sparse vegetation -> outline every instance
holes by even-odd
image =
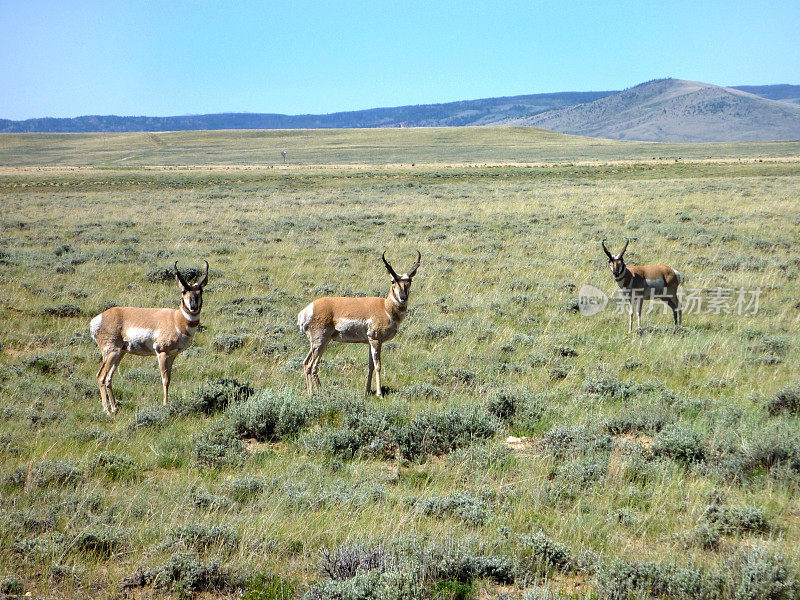
[[[570,138],[529,129],[412,131],[167,134],[160,150],[143,136],[27,136],[2,138],[0,241],[0,595],[43,597],[119,597],[239,596],[252,600],[272,598],[797,598],[800,545],[797,504],[800,469],[797,378],[800,366],[796,277],[800,270],[791,242],[796,236],[799,144],[644,145]],[[307,397],[301,369],[308,343],[296,328],[297,312],[318,294],[384,295],[388,288],[379,253],[412,256],[423,253],[408,316],[395,340],[385,346],[386,399],[362,398],[367,349],[363,346],[331,345],[320,366],[325,391]],[[212,266],[196,343],[178,358],[166,407],[154,359],[127,357],[114,381],[120,408],[116,418],[103,417],[95,378],[100,358],[88,332],[88,319],[111,305],[175,306],[174,259],[194,278],[206,257]],[[687,277],[687,287],[760,288],[758,314],[685,312],[682,332],[673,334],[670,316],[655,308],[633,337],[611,307],[589,318],[577,312],[576,290],[587,282],[609,293],[615,289],[598,243],[637,238],[629,262],[668,262]],[[288,149],[292,165],[179,167],[202,160],[227,165],[259,161],[257,148]],[[50,166],[90,164],[85,169],[16,169],[13,165]]]

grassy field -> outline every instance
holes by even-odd
[[[745,160],[798,158],[798,142],[763,142],[684,144],[657,144],[646,142],[625,142],[565,135],[534,128],[465,127],[458,128],[332,130],[216,131],[159,133],[45,134],[0,134],[0,167],[71,167],[123,168],[149,166],[254,166],[263,167],[339,165],[472,165],[560,163],[619,161],[653,161],[741,159]]]
[[[92,598],[204,595],[266,598],[797,598],[800,557],[800,300],[797,296],[800,168],[800,143],[663,145],[576,138],[528,129],[465,129],[0,136],[0,492],[0,594]],[[211,263],[200,334],[174,364],[170,406],[163,408],[156,359],[126,356],[113,383],[121,409],[115,419],[103,417],[95,377],[101,357],[88,332],[89,319],[111,305],[178,307],[178,287],[167,271],[174,261],[199,268],[205,258]],[[362,398],[367,347],[331,344],[322,361],[321,392],[308,399],[300,366],[308,345],[296,325],[297,312],[319,295],[386,295],[390,281],[379,258],[384,249],[398,273],[412,265],[418,248],[423,259],[411,291],[409,316],[382,356],[386,399]],[[627,263],[670,263],[707,303],[714,289],[760,291],[757,314],[687,312],[677,334],[661,308],[643,316],[644,328],[628,335],[627,317],[609,308],[589,318],[577,311],[578,288],[590,283],[610,294],[616,287],[599,243],[605,237],[613,250],[631,239]]]

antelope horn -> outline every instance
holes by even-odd
[[[196,284],[197,286],[201,288],[205,286],[207,282],[208,276],[209,266],[208,262],[204,260],[206,268],[205,269],[205,273],[201,280]]]
[[[421,257],[421,255],[419,251],[417,251],[418,257],[416,263],[415,263],[407,274],[409,278],[413,277],[415,274],[420,265]]]
[[[623,256],[627,248],[629,243],[629,239],[626,239],[626,243],[624,248],[623,249],[620,254],[620,258]]]
[[[391,276],[395,281],[399,280],[399,278],[391,266],[385,258],[385,252],[384,250],[382,257],[382,259],[387,269],[387,270]]]
[[[609,260],[613,259],[613,257],[611,253],[608,250],[605,245],[605,239],[603,239],[601,243],[603,249],[607,256],[608,256]]]
[[[190,286],[187,283],[183,278],[180,273],[177,266],[178,262],[177,259],[174,264],[175,271],[176,277],[183,290],[188,290]]]

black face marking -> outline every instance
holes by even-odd
[[[412,282],[410,278],[406,276],[393,280],[393,286],[397,298],[401,303],[405,303],[408,299],[409,290]]]
[[[195,285],[183,291],[182,298],[183,303],[188,312],[193,313],[198,313],[202,307],[202,287]]]
[[[175,261],[174,266],[176,278],[181,289],[182,297],[182,302],[190,312],[198,312],[202,305],[202,292],[205,285],[207,284],[209,265],[205,260],[205,273],[199,281],[190,285],[185,280],[178,269],[178,261]]]
[[[616,256],[609,259],[609,265],[613,274],[615,278],[621,277],[625,271],[625,266],[624,261],[621,256]]]

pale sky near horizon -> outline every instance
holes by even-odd
[[[630,1],[521,2],[355,1],[191,2],[0,0],[0,118],[71,117],[85,115],[163,116],[228,112],[307,114],[550,92],[623,89],[651,79],[672,77],[725,85],[800,84],[800,1],[763,2],[676,0],[672,2]]]

